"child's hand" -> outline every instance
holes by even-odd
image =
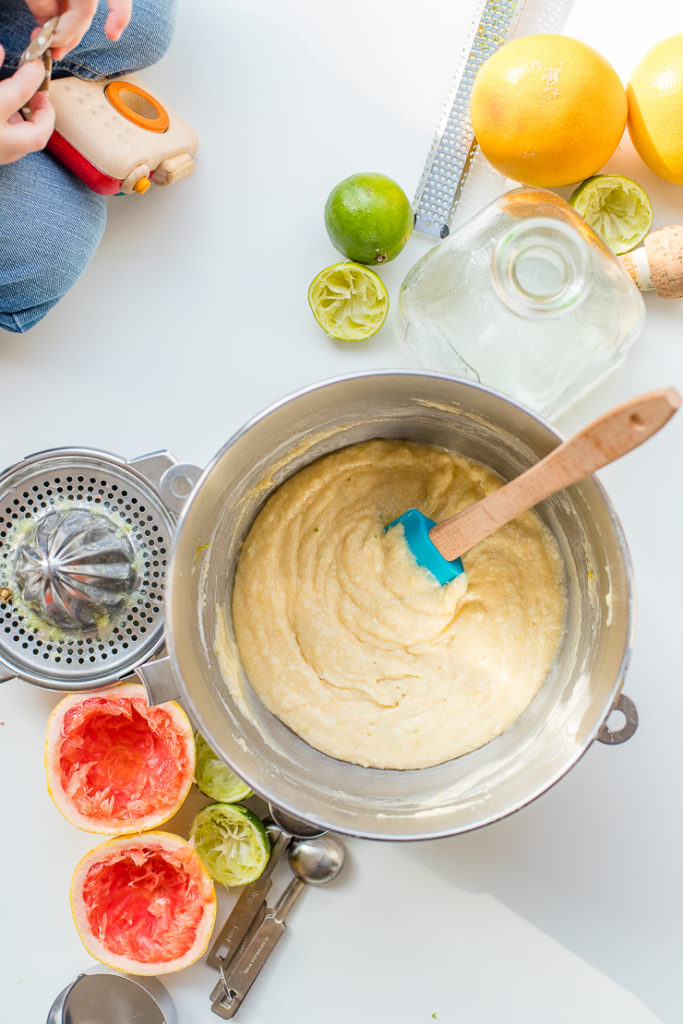
[[[24,0],[40,25],[59,14],[60,18],[51,47],[53,60],[59,60],[77,45],[90,26],[98,5],[96,0]],[[105,25],[105,34],[112,41],[117,41],[130,21],[133,0],[108,0],[109,13]]]
[[[54,128],[55,112],[45,93],[36,93],[44,78],[45,70],[41,60],[35,60],[24,65],[10,77],[0,81],[0,164],[11,163],[30,153],[44,148]],[[28,103],[33,114],[30,120],[24,120],[19,112]],[[4,49],[0,45],[0,67],[5,57]]]

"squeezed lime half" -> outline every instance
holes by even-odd
[[[649,232],[653,221],[653,212],[651,202],[645,191],[635,182],[625,176],[604,174],[591,177],[577,187],[570,198],[569,203],[587,222],[616,255],[628,252],[640,243]]]
[[[194,734],[196,750],[195,782],[200,791],[214,800],[227,803],[233,803],[246,799],[253,794],[249,786],[232,771],[214,752],[200,733],[196,730]]]
[[[190,839],[212,878],[226,886],[237,886],[251,882],[260,876],[268,863],[270,852],[270,844],[265,827],[258,817],[244,806],[220,802],[211,804],[200,810],[194,819],[190,831]]]
[[[387,290],[378,275],[363,265],[351,262],[344,262],[325,268],[316,276],[309,287],[308,296],[309,305],[317,322],[330,337],[336,340],[355,342],[365,340],[377,333],[386,320],[389,303]]]

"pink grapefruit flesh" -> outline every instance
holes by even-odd
[[[158,831],[139,836],[119,837],[102,844],[84,856],[74,872],[71,890],[72,909],[77,929],[86,948],[94,957],[110,966],[135,974],[160,974],[175,971],[197,960],[207,947],[215,919],[216,901],[214,886],[202,862],[190,843],[175,835]]]
[[[102,692],[67,697],[56,706],[49,720],[46,741],[46,767],[49,791],[58,808],[70,822],[88,831],[109,834],[125,834],[156,827],[176,813],[190,789],[195,767],[195,751],[192,727],[183,710],[173,702],[154,707],[148,707],[144,687],[130,683]]]

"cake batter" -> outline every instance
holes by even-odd
[[[384,526],[412,506],[439,522],[501,486],[500,477],[480,464],[438,448],[404,441],[371,440],[341,449],[303,468],[272,494],[252,525],[240,555],[233,592],[232,614],[239,652],[250,683],[270,711],[314,747],[340,760],[382,768],[412,769],[434,765],[476,749],[499,735],[524,711],[546,679],[562,636],[565,604],[560,554],[554,539],[535,511],[524,513],[463,556],[466,574],[444,586],[415,562],[399,525],[385,532]]]

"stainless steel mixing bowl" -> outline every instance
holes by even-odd
[[[167,576],[165,617],[169,662],[152,663],[139,671],[155,701],[177,693],[214,749],[264,798],[296,816],[338,832],[380,839],[423,839],[455,834],[488,824],[526,805],[564,775],[593,741],[619,693],[632,641],[633,593],[630,562],[621,526],[601,486],[593,477],[546,501],[537,509],[557,539],[564,560],[567,592],[566,635],[549,677],[530,707],[503,735],[475,752],[432,768],[403,771],[370,769],[338,761],[313,749],[265,709],[242,674],[245,710],[230,695],[217,654],[217,608],[225,611],[229,645],[234,643],[230,615],[233,576],[244,536],[267,496],[285,479],[316,458],[346,445],[374,437],[401,438],[442,446],[489,465],[505,479],[517,475],[557,445],[560,438],[550,426],[500,394],[462,380],[428,373],[385,371],[342,378],[310,387],[266,410],[232,438],[203,473],[181,517]]]

